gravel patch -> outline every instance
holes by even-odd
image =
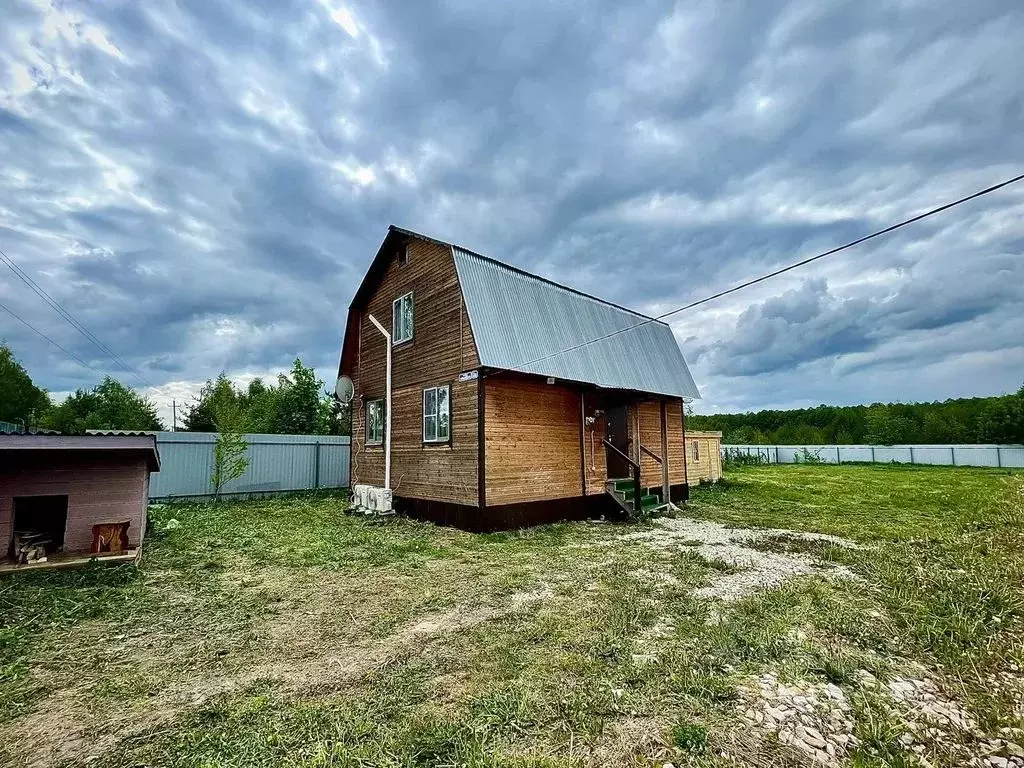
[[[768,672],[740,687],[744,720],[752,726],[776,735],[779,741],[803,753],[814,763],[824,765],[841,765],[848,753],[857,746],[851,705],[842,689],[831,683],[800,682],[787,684],[780,681],[774,673]]]
[[[783,553],[762,551],[750,545],[767,536],[778,536],[828,543],[850,548],[858,547],[854,542],[830,535],[761,528],[730,528],[715,522],[685,518],[664,518],[657,520],[655,529],[622,535],[620,540],[641,542],[660,551],[684,550],[695,552],[707,560],[717,560],[739,569],[736,573],[716,574],[709,585],[695,591],[695,596],[730,601],[735,600],[757,589],[775,587],[794,577],[823,573],[836,578],[855,578],[846,567],[827,563],[806,553]]]

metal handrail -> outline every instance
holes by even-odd
[[[634,461],[626,454],[609,441],[606,437],[602,442],[616,453],[625,459],[632,469],[634,488],[634,511],[636,515],[642,515],[642,502],[643,492],[641,486],[641,469],[640,464]]]
[[[663,462],[662,458],[657,455],[647,448],[641,444],[639,449],[655,460],[660,464]]]

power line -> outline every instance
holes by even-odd
[[[31,330],[59,349],[82,365],[102,375],[106,375],[104,371],[99,370],[74,353],[64,347],[28,322],[6,306],[0,302],[0,308],[8,313]]]
[[[138,380],[147,387],[151,386],[137,370],[115,353],[78,320],[66,310],[44,289],[36,282],[4,252],[0,249],[0,259],[34,292],[104,354],[117,365],[127,371],[133,373]]]
[[[509,370],[517,370],[590,345],[663,319],[701,305],[759,283],[831,255],[835,254],[945,211],[1023,180],[1024,173],[897,223],[829,250],[810,257],[677,308],[627,327],[559,351],[529,361]]]

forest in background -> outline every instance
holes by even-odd
[[[688,415],[687,424],[690,429],[721,431],[726,444],[874,444],[878,445],[911,444],[981,443],[1024,444],[1024,385],[1016,393],[993,397],[952,399],[940,402],[898,403],[846,406],[821,405],[813,408],[788,410],[767,410],[738,414]]]
[[[291,370],[276,377],[276,381],[265,382],[257,377],[244,387],[235,385],[223,372],[214,380],[208,380],[191,403],[185,404],[183,411],[184,431],[295,434],[348,434],[351,420],[349,408],[340,406],[316,376],[314,370],[296,359]],[[155,404],[132,388],[108,376],[92,388],[77,390],[59,404],[52,401],[48,392],[34,383],[30,375],[8,346],[0,342],[0,422],[73,434],[82,434],[89,429],[109,429],[162,431],[167,428],[159,418]]]

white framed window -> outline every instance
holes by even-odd
[[[450,389],[448,385],[423,389],[423,443],[431,443],[450,442]]]
[[[695,462],[700,462],[699,441],[695,440],[692,443],[692,460]]]
[[[368,400],[365,407],[366,425],[366,445],[380,445],[383,443],[384,421],[384,399]]]
[[[392,340],[393,345],[408,341],[413,338],[413,294],[410,292],[394,300],[393,307]]]

